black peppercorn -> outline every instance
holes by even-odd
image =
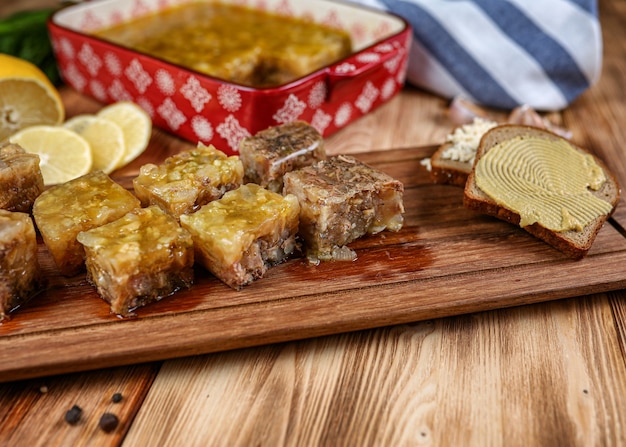
[[[68,424],[73,425],[74,425],[79,422],[80,419],[82,414],[82,409],[78,405],[74,405],[71,409],[66,412],[65,416],[65,420]]]
[[[104,413],[101,417],[99,421],[99,425],[102,430],[108,433],[112,432],[117,426],[119,422],[117,416],[111,413]]]
[[[112,402],[117,403],[121,402],[121,401],[123,397],[121,393],[114,393],[112,397]]]

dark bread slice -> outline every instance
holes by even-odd
[[[597,218],[584,227],[581,231],[572,230],[561,232],[554,231],[546,228],[537,223],[523,227],[527,232],[540,239],[574,259],[579,259],[585,256],[591,247],[599,231],[615,209],[620,199],[620,187],[617,180],[607,167],[602,160],[593,155],[595,161],[604,171],[607,180],[598,191],[589,190],[592,194],[612,204],[612,208],[610,212]],[[497,204],[476,185],[474,177],[474,170],[472,169],[465,184],[464,195],[464,207],[491,216],[516,225],[520,224],[520,215]],[[544,129],[521,125],[504,124],[496,127],[484,134],[476,154],[475,163],[488,151],[497,144],[515,137],[524,135],[545,138],[552,140],[564,140],[560,136]],[[588,151],[566,140],[574,149],[588,154]]]
[[[473,165],[471,162],[465,162],[443,158],[442,155],[447,149],[453,146],[453,144],[448,142],[441,145],[431,157],[431,168],[430,175],[432,182],[440,184],[446,184],[463,187],[465,184]]]
[[[439,184],[445,184],[464,187],[468,176],[472,169],[474,156],[476,148],[471,149],[467,147],[469,138],[474,139],[476,147],[482,135],[491,127],[498,124],[494,121],[486,118],[476,117],[472,122],[464,124],[454,129],[452,133],[448,135],[445,142],[439,146],[435,153],[430,157],[430,177],[433,182]],[[455,141],[459,138],[466,140],[462,142]],[[459,152],[454,156],[454,149]],[[451,150],[450,154],[447,153]]]

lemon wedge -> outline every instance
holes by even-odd
[[[0,142],[12,134],[26,127],[34,125],[58,125],[63,122],[65,115],[64,107],[59,93],[43,72],[35,65],[25,60],[9,55],[0,53]]]
[[[93,162],[91,170],[100,170],[108,174],[115,170],[120,165],[125,153],[125,142],[123,132],[119,125],[112,121],[89,114],[78,115],[66,121],[63,126],[75,132],[84,138],[89,144],[91,148]]]
[[[64,183],[68,181],[90,172],[92,165],[92,152],[88,141],[75,132],[62,126],[50,125],[38,125],[24,128],[12,135],[9,139],[10,143],[18,144],[27,152],[38,154],[40,158],[40,167],[45,185]]]
[[[124,135],[125,147],[125,153],[118,167],[124,166],[135,159],[144,152],[148,145],[151,136],[152,128],[152,121],[148,113],[135,103],[128,101],[120,101],[104,107],[97,114],[98,117],[108,119],[120,126]]]

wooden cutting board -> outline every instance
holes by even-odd
[[[362,154],[357,157],[401,180],[405,186],[405,225],[399,233],[384,232],[352,243],[359,258],[352,262],[334,262],[311,265],[299,257],[271,269],[265,277],[239,291],[233,291],[199,267],[196,273],[196,284],[191,288],[139,310],[135,319],[121,319],[110,314],[108,304],[101,300],[82,274],[70,279],[58,274],[44,246],[40,244],[40,259],[51,287],[13,314],[12,319],[0,325],[0,382],[40,376],[186,356],[390,325],[609,291],[626,287],[626,207],[622,202],[613,217],[600,232],[588,257],[574,262],[517,227],[463,209],[461,188],[432,184],[427,171],[419,162],[434,151],[433,146]],[[151,159],[160,160],[180,147],[157,145],[159,151],[152,151],[127,169],[115,174],[121,183],[130,187],[131,176],[138,166]]]

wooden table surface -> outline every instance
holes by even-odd
[[[0,385],[0,446],[91,445],[95,446],[322,445],[399,445],[626,446],[626,291],[612,292],[330,336],[172,360],[11,382]],[[626,1],[603,0],[599,3],[604,36],[604,68],[600,81],[565,110],[547,117],[573,131],[573,140],[607,160],[622,184],[626,186],[626,92]],[[451,129],[447,101],[409,86],[401,94],[383,107],[326,140],[329,153],[353,153],[438,144]],[[98,109],[98,104],[66,88],[62,92],[69,114]],[[20,9],[56,4],[47,0],[5,1],[0,6],[0,18]],[[105,411],[116,414],[120,424],[111,434],[98,429],[98,420]],[[84,410],[80,423],[73,426],[64,421],[65,412],[76,404]],[[122,393],[122,402],[111,402],[113,393]],[[11,362],[0,353],[0,362]]]

